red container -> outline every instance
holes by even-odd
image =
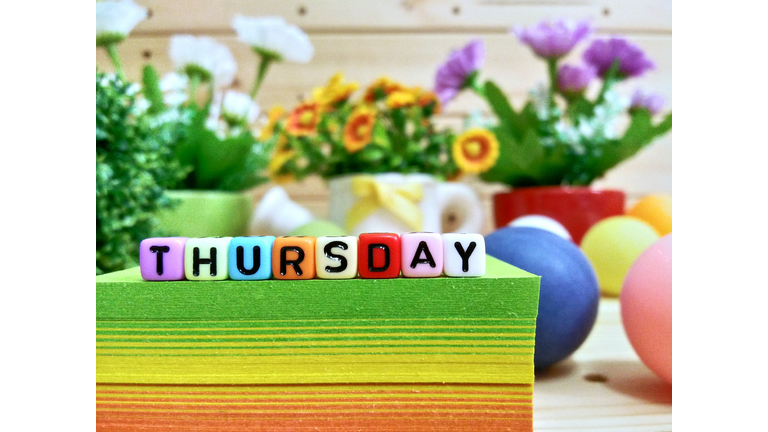
[[[605,218],[624,214],[626,197],[623,191],[615,190],[596,190],[589,187],[576,187],[542,186],[538,187],[517,188],[510,192],[499,193],[494,196],[494,207],[496,227],[503,227],[518,217],[535,214],[550,217],[561,223],[569,232],[574,242],[578,245],[589,228],[599,221]]]

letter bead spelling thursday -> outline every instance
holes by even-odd
[[[148,281],[168,281],[189,280],[212,281],[228,279],[250,281],[273,279],[283,280],[328,279],[351,279],[358,276],[364,279],[378,279],[404,277],[477,277],[485,274],[486,261],[484,237],[479,234],[406,233],[401,236],[393,233],[363,233],[359,237],[343,236],[311,237],[307,236],[281,237],[264,236],[191,238],[177,237],[144,239],[140,245],[140,270],[142,278]]]

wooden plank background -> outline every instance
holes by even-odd
[[[348,80],[359,82],[362,87],[383,74],[409,85],[432,88],[436,69],[452,49],[459,48],[472,38],[481,38],[486,42],[487,56],[483,76],[497,82],[518,107],[523,103],[529,90],[546,79],[544,64],[507,32],[513,25],[526,26],[544,19],[563,18],[590,19],[598,32],[592,37],[603,37],[614,34],[625,36],[643,48],[656,64],[656,69],[642,77],[621,84],[619,90],[629,97],[636,86],[664,95],[670,110],[672,106],[672,26],[671,0],[648,0],[641,2],[626,0],[391,0],[365,1],[341,0],[268,1],[224,0],[213,2],[202,0],[137,0],[150,10],[150,17],[141,23],[119,48],[128,79],[138,80],[144,63],[150,62],[162,73],[172,71],[172,65],[168,56],[169,36],[176,34],[208,35],[229,46],[239,64],[233,87],[248,92],[254,79],[257,59],[249,47],[238,41],[230,24],[235,13],[253,16],[279,15],[306,31],[315,47],[315,55],[309,64],[282,63],[272,68],[257,100],[264,111],[277,103],[289,107],[305,97],[312,88],[324,84],[333,73],[343,70]],[[624,189],[631,201],[647,193],[661,192],[672,193],[672,137],[670,133],[596,182],[594,186]],[[328,215],[327,190],[318,178],[286,186],[290,196],[322,218]],[[451,103],[440,119],[440,123],[459,129],[465,116],[472,110],[487,110],[483,102],[467,92]],[[506,187],[467,179],[482,197],[487,211],[486,231],[491,230],[490,195]],[[105,52],[97,50],[96,61],[100,69],[113,70]],[[258,199],[271,185],[254,188],[254,198]],[[579,62],[581,51],[570,55],[570,62]]]

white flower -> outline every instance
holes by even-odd
[[[314,55],[314,48],[307,35],[296,26],[288,23],[282,17],[247,17],[237,14],[232,21],[232,25],[241,41],[249,45],[254,49],[264,51],[283,59],[299,63],[308,63]]]
[[[224,45],[209,37],[203,36],[198,37],[190,35],[176,35],[171,37],[170,46],[170,56],[177,70],[181,70],[188,75],[198,74],[202,81],[209,81],[212,77],[215,87],[225,87],[230,85],[234,78],[237,66],[231,51]]]
[[[174,72],[169,73],[165,74],[159,83],[160,90],[163,92],[178,91],[182,91],[186,90],[188,83],[188,76]]]
[[[160,89],[163,93],[163,100],[166,105],[172,107],[177,107],[187,101],[188,97],[187,91],[188,81],[188,77],[185,75],[179,74],[175,72],[171,72],[164,75],[159,84]]]
[[[529,90],[529,95],[536,111],[539,119],[545,120],[548,118],[549,108],[549,89],[543,83],[539,83],[537,86]]]
[[[104,46],[122,41],[133,29],[139,22],[147,18],[148,14],[147,9],[134,3],[133,0],[122,0],[118,1],[108,0],[96,2],[96,32],[97,46]]]
[[[137,83],[131,83],[126,90],[126,94],[130,96],[133,96],[137,94],[141,91],[141,85]]]
[[[227,91],[224,96],[221,108],[222,115],[230,124],[240,123],[244,121],[250,124],[254,122],[260,113],[260,108],[247,94],[235,91]]]
[[[134,105],[134,114],[137,115],[141,115],[145,113],[149,108],[150,104],[148,100],[142,97],[137,99]]]
[[[619,94],[612,90],[608,90],[604,95],[604,100],[605,100],[603,104],[606,108],[608,113],[612,116],[619,115],[623,111],[627,109],[630,105],[630,99],[626,97]]]
[[[484,128],[489,129],[496,126],[495,121],[485,114],[479,109],[472,109],[469,113],[465,118],[463,128],[465,130],[475,128]]]

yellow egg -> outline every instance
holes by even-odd
[[[628,216],[616,216],[602,220],[589,229],[583,238],[580,247],[594,268],[601,291],[605,294],[611,296],[616,296],[620,294],[624,278],[637,257],[645,250],[657,241],[660,237],[651,225],[637,218]]]
[[[635,217],[651,225],[661,237],[672,232],[672,196],[669,194],[653,194],[644,196],[627,211],[627,215]]]

